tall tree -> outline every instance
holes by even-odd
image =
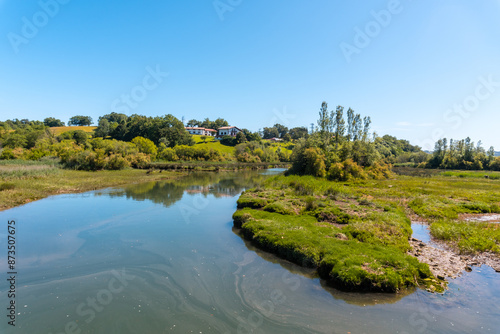
[[[323,101],[321,106],[319,114],[319,118],[317,122],[318,124],[318,129],[323,145],[328,146],[330,142],[330,136],[331,138],[330,131],[331,119],[329,114],[328,111],[328,106],[327,102]]]
[[[333,127],[334,128],[335,144],[336,150],[338,150],[338,146],[342,141],[345,134],[345,122],[343,116],[343,112],[344,108],[341,106],[337,106],[336,111]]]
[[[363,141],[368,141],[370,128],[371,123],[371,119],[369,116],[365,116],[364,119],[363,136]]]
[[[353,140],[354,136],[354,112],[350,107],[347,112],[347,137],[348,141],[349,141]]]

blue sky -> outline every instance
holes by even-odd
[[[371,1],[355,2],[324,0],[310,1],[218,0],[164,1],[0,0],[0,120],[11,118],[42,119],[51,115],[66,122],[73,115],[91,115],[96,122],[99,116],[114,111],[154,116],[170,113],[185,120],[223,117],[232,124],[255,131],[278,122],[290,127],[305,126],[316,122],[321,102],[327,100],[331,109],[340,104],[372,118],[372,129],[380,135],[390,134],[427,148],[440,137],[471,138],[500,149],[499,123],[500,115],[500,1],[432,0]]]

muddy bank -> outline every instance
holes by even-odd
[[[460,254],[443,242],[435,239],[429,235],[428,241],[424,242],[423,241],[412,237],[409,242],[413,249],[408,253],[415,257],[421,262],[427,263],[430,269],[435,276],[441,279],[449,278],[455,278],[465,271],[472,271],[471,266],[479,266],[484,264],[492,267],[495,271],[500,272],[500,256],[488,252],[476,255],[468,255]],[[428,226],[423,222],[412,222],[412,226],[418,224]]]

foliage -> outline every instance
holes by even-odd
[[[143,153],[149,155],[153,160],[157,157],[158,150],[156,146],[151,140],[138,136],[139,137],[135,137],[132,141],[132,143],[136,145],[140,153]]]
[[[493,146],[486,152],[479,141],[477,145],[468,137],[466,139],[460,140],[456,140],[450,139],[448,143],[447,138],[440,139],[436,142],[433,154],[425,166],[431,168],[454,169],[477,170],[482,170],[486,169],[497,170],[500,163],[494,155],[495,152]]]
[[[134,114],[128,117],[124,114],[112,113],[103,116],[99,118],[99,124],[95,132],[96,137],[108,137],[118,140],[130,141],[139,136],[150,140],[157,146],[162,143],[169,147],[173,147],[177,145],[194,145],[194,141],[191,135],[186,131],[182,122],[172,115],[159,116],[155,117],[148,117]]]
[[[89,126],[94,123],[93,122],[92,118],[89,116],[83,116],[79,115],[71,117],[68,123],[69,126]]]
[[[61,127],[65,126],[64,122],[63,122],[59,119],[57,119],[53,117],[46,117],[43,122],[45,126],[52,127]]]

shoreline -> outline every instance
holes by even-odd
[[[16,178],[1,178],[2,184],[9,184],[8,188],[0,191],[0,211],[3,211],[55,195],[77,193],[137,183],[152,181],[158,181],[178,178],[187,174],[186,173],[177,171],[154,172],[138,169],[127,169],[115,171],[97,171],[95,172],[71,170],[54,167],[55,172],[48,175]]]
[[[431,242],[427,243],[413,237],[410,240],[410,244],[413,248],[407,253],[417,258],[420,262],[427,263],[431,271],[437,278],[442,279],[450,278],[454,279],[466,272],[470,272],[472,266],[479,266],[486,265],[492,267],[496,272],[500,272],[500,257],[494,253],[486,252],[475,254],[460,254],[457,248],[454,248],[444,241],[435,238],[429,233]],[[418,221],[412,221],[412,224],[417,224],[429,227],[429,224],[421,219]],[[433,244],[439,246],[434,248]]]

